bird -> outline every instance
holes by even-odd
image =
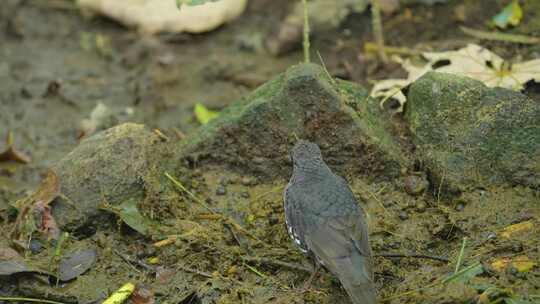
[[[313,259],[318,267],[322,266],[337,277],[354,304],[376,304],[376,292],[374,283],[372,255],[369,243],[367,222],[365,212],[359,205],[345,179],[333,173],[324,161],[320,150],[317,144],[304,140],[299,140],[292,149],[291,154],[293,166],[293,172],[289,182],[284,191],[283,196],[285,215],[285,220],[289,236],[301,251]]]

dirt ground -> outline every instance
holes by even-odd
[[[262,40],[273,32],[290,7],[289,0],[252,0],[240,19],[213,32],[201,35],[180,34],[144,37],[104,18],[85,18],[67,1],[5,0],[0,7],[0,138],[12,131],[15,146],[33,159],[28,165],[0,161],[0,229],[11,229],[8,204],[32,192],[49,167],[78,145],[81,136],[128,121],[142,123],[150,129],[158,128],[169,137],[179,140],[200,126],[193,114],[193,106],[199,102],[214,110],[220,110],[302,59],[301,49],[276,58],[264,51]],[[87,274],[55,290],[27,276],[1,280],[0,296],[24,296],[73,303],[89,303],[107,295],[129,281],[143,284],[155,294],[157,303],[348,303],[347,297],[336,279],[323,270],[309,289],[301,289],[310,274],[311,264],[291,243],[285,229],[282,204],[282,191],[287,182],[285,178],[268,183],[260,181],[256,176],[241,176],[220,167],[185,172],[181,179],[200,199],[232,218],[250,232],[251,237],[214,217],[187,195],[166,198],[168,205],[143,209],[163,216],[171,230],[162,233],[178,235],[172,244],[157,248],[151,244],[159,240],[144,238],[113,217],[88,239],[68,239],[66,247],[87,245],[98,248],[98,262]],[[476,190],[457,197],[444,195],[443,185],[430,185],[421,195],[406,194],[406,178],[393,181],[365,181],[354,176],[346,176],[369,215],[371,243],[375,257],[375,275],[379,301],[391,303],[540,303],[540,192],[520,186]],[[539,56],[540,47],[478,40],[462,33],[457,25],[482,28],[508,1],[470,0],[432,6],[410,5],[383,19],[387,44],[417,50],[446,50],[461,47],[471,42],[478,43],[509,59],[531,59]],[[319,51],[330,74],[370,87],[371,80],[404,76],[404,71],[394,64],[382,65],[374,56],[363,53],[363,43],[372,40],[369,13],[351,15],[339,28],[313,33],[312,49]],[[525,20],[514,32],[529,35],[540,35],[540,5],[535,1],[524,1]],[[441,282],[454,273],[459,259],[463,268],[480,262],[484,269],[467,284]],[[498,272],[492,262],[524,256],[538,264],[524,272],[516,266]],[[529,221],[533,227],[516,235],[503,236],[506,226]],[[105,109],[97,124],[90,127],[85,123],[100,103]],[[32,259],[47,258],[50,251],[45,250]],[[536,98],[540,91],[532,88],[527,93]],[[147,266],[148,258],[157,258],[155,265]]]

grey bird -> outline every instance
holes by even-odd
[[[376,296],[373,278],[372,256],[368,238],[368,230],[364,211],[359,205],[345,179],[334,174],[324,161],[319,148],[316,144],[303,140],[299,140],[292,150],[293,174],[284,192],[284,206],[287,229],[290,236],[302,252],[314,258],[315,262],[324,267],[338,278],[354,304],[371,304],[376,303]]]

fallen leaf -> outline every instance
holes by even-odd
[[[534,225],[532,221],[528,220],[523,222],[508,226],[504,228],[502,234],[501,232],[501,236],[509,239],[516,236],[516,235],[524,233],[533,229]]]
[[[152,225],[150,221],[146,218],[142,216],[137,208],[135,200],[131,199],[126,201],[119,206],[119,210],[118,214],[123,222],[133,229],[140,233],[144,235],[148,234]]]
[[[203,104],[199,103],[198,102],[195,106],[194,111],[196,117],[199,122],[203,125],[207,124],[209,121],[217,117],[219,114],[218,112],[212,111],[206,108]]]
[[[462,269],[456,273],[455,273],[442,281],[445,283],[449,283],[454,282],[461,283],[465,283],[467,282],[474,277],[484,272],[484,269],[481,263],[477,262],[478,263],[472,264],[472,265]]]
[[[79,276],[84,273],[92,267],[96,260],[97,253],[95,249],[88,249],[84,250],[78,250],[69,254],[60,261],[59,268],[58,278],[62,281],[69,281]]]
[[[135,289],[135,285],[132,283],[128,282],[121,287],[108,298],[104,301],[103,300],[102,304],[120,304],[127,300],[131,295]]]
[[[0,153],[0,162],[6,162],[10,161],[19,163],[26,164],[31,162],[31,158],[29,156],[18,150],[14,147],[13,135],[12,132],[8,132],[6,140],[6,145],[7,147],[5,151]]]
[[[529,259],[530,258],[524,255],[523,255],[515,257],[512,261],[512,266],[519,272],[527,272],[537,266],[537,263]]]
[[[506,29],[509,25],[514,26],[518,25],[521,21],[523,14],[522,8],[517,0],[513,0],[511,3],[504,7],[504,9],[498,14],[492,18],[493,23],[498,27],[502,29]]]
[[[21,239],[28,240],[34,231],[38,231],[53,239],[59,238],[60,231],[51,213],[50,203],[58,196],[60,190],[58,177],[52,170],[48,170],[45,177],[36,191],[28,197],[16,202],[15,206],[19,211],[12,236],[16,237],[22,235]]]
[[[7,247],[3,248],[0,248],[0,261],[7,260],[11,260],[21,258],[17,251],[14,250],[14,249]]]
[[[509,258],[501,258],[497,259],[491,263],[491,267],[496,271],[501,272],[505,270],[510,263],[511,259]]]
[[[411,59],[403,60],[395,56],[391,59],[401,64],[408,73],[407,79],[387,79],[376,82],[370,94],[373,97],[382,98],[381,104],[389,98],[393,98],[400,102],[402,106],[406,101],[406,97],[400,91],[429,71],[434,71],[453,74],[472,78],[481,81],[489,87],[501,87],[514,90],[522,90],[526,82],[533,81],[540,82],[540,59],[511,64],[492,52],[480,46],[474,44],[470,44],[465,47],[456,51],[436,52],[423,52],[422,57],[427,61],[420,65],[413,63]]]
[[[23,272],[30,272],[30,270],[23,261],[10,260],[8,261],[1,261],[0,264],[0,276],[7,276]]]
[[[194,5],[182,6],[180,11],[177,6],[179,1],[149,0],[125,0],[121,1],[115,0],[78,0],[77,5],[84,10],[102,14],[127,26],[135,27],[140,31],[146,34],[154,34],[162,32],[179,33],[183,32],[196,33],[200,33],[210,31],[240,16],[247,6],[247,0],[229,0],[211,1],[205,0],[206,3],[199,5]],[[194,4],[201,3],[203,0],[180,0],[180,2]]]
[[[140,284],[138,284],[130,298],[130,300],[131,304],[151,304],[155,303],[154,292],[150,289],[147,287]]]

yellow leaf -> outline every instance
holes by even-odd
[[[491,263],[492,268],[497,272],[501,272],[505,270],[510,265],[515,268],[519,272],[526,272],[537,266],[537,262],[531,261],[526,255],[523,255],[512,258],[501,258],[497,259]]]
[[[508,258],[500,258],[491,263],[491,267],[496,271],[501,272],[509,265],[510,261],[510,259]]]
[[[537,266],[536,262],[530,260],[527,256],[523,255],[515,258],[512,262],[512,266],[518,270],[518,272],[526,272]]]
[[[135,285],[132,283],[126,283],[109,297],[109,298],[105,300],[102,304],[120,304],[124,302],[128,299],[135,289]]]
[[[515,236],[515,235],[523,233],[532,230],[534,226],[533,222],[531,220],[527,221],[505,227],[502,232],[501,235],[502,236],[509,239]]]
[[[196,117],[199,122],[203,125],[207,124],[209,121],[217,117],[219,114],[218,112],[212,111],[206,108],[203,104],[199,103],[198,102],[195,106],[194,112]]]

